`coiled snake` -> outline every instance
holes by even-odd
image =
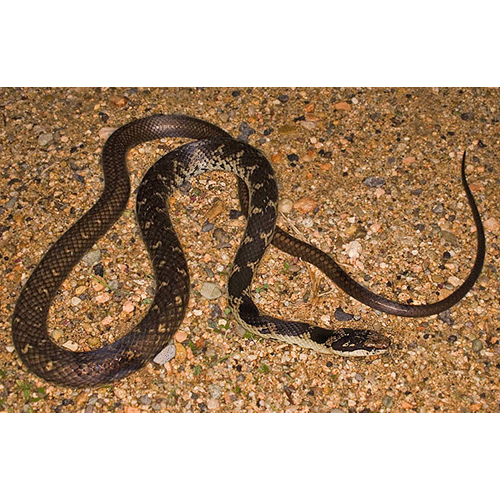
[[[238,189],[243,212],[247,217],[247,225],[228,282],[228,300],[235,317],[247,329],[261,336],[307,347],[323,353],[346,355],[376,354],[384,351],[391,345],[388,338],[374,331],[349,329],[330,330],[304,323],[285,321],[260,314],[251,297],[251,285],[254,272],[267,247],[271,242],[280,249],[314,264],[348,294],[373,308],[392,314],[406,316],[425,316],[439,313],[457,303],[471,288],[481,272],[485,253],[484,233],[479,213],[465,178],[465,152],[462,163],[462,180],[473,215],[477,231],[477,254],[473,268],[461,286],[445,299],[433,304],[417,305],[400,304],[376,295],[354,281],[325,253],[287,234],[276,226],[278,193],[272,168],[264,156],[254,147],[234,139],[223,130],[207,122],[181,115],[155,115],[123,125],[108,138],[103,150],[104,189],[96,204],[59,238],[46,253],[27,281],[17,301],[12,319],[13,340],[18,354],[27,367],[48,382],[74,387],[99,385],[120,379],[142,367],[166,346],[184,318],[189,296],[189,279],[187,265],[180,243],[171,225],[166,202],[171,193],[189,178],[211,170],[221,170],[231,172],[238,176]],[[127,334],[115,342],[93,351],[74,352],[59,346],[50,339],[47,330],[47,317],[51,303],[60,285],[80,259],[114,223],[124,210],[130,194],[130,183],[125,158],[129,149],[141,143],[164,137],[185,137],[197,140],[175,149],[158,161],[146,174],[138,190],[136,206],[139,225],[152,262],[156,279],[156,291],[153,303],[144,318]]]

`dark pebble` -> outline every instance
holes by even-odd
[[[278,100],[283,103],[284,103],[288,102],[289,98],[289,96],[285,94],[282,94],[278,96]]]
[[[443,312],[438,314],[438,319],[445,323],[445,324],[452,325],[454,324],[454,321],[449,310]]]
[[[289,154],[288,156],[287,154],[287,159],[291,162],[295,162],[299,160],[299,156],[296,154]]]
[[[264,130],[263,134],[266,136],[270,135],[272,133],[273,129],[268,128]]]
[[[469,113],[465,113],[461,114],[461,119],[465,121],[468,121],[473,120],[474,116],[475,115],[471,112]]]
[[[385,179],[377,177],[368,177],[363,180],[364,184],[368,186],[373,188],[382,186],[386,183]]]
[[[11,178],[8,182],[8,186],[11,186],[17,184],[22,183],[22,180],[18,178],[14,177],[15,178]]]
[[[233,97],[237,97],[241,95],[241,91],[237,90],[233,91],[232,90],[232,95]]]
[[[441,203],[437,203],[432,209],[433,213],[437,214],[442,213],[443,213],[444,209],[443,204]]]
[[[99,112],[99,117],[103,123],[106,123],[109,119],[109,115],[103,112]]]
[[[423,231],[425,229],[425,225],[421,223],[419,223],[415,225],[415,229],[419,231]]]
[[[450,335],[447,340],[448,342],[453,343],[457,341],[458,339],[459,338],[455,335]]]
[[[249,126],[246,122],[242,122],[239,128],[240,135],[239,133],[238,139],[247,143],[250,136],[251,135],[255,133],[255,130]]]
[[[93,271],[96,276],[104,277],[104,271],[103,264],[101,263],[97,263],[95,266],[94,264]]]
[[[209,232],[213,230],[214,226],[214,224],[209,222],[205,222],[205,223],[202,227],[202,232]]]
[[[83,184],[85,184],[85,177],[79,174],[76,173],[72,175],[77,181]]]
[[[336,320],[341,321],[348,321],[352,320],[354,316],[351,314],[347,313],[340,307],[335,310],[334,316]]]
[[[222,317],[222,311],[219,305],[217,304],[210,304],[210,315],[213,320],[218,319]]]
[[[413,190],[412,191],[411,189],[410,194],[414,196],[418,196],[418,195],[422,194],[423,190],[422,188],[418,188]]]
[[[333,366],[333,363],[330,361],[329,360],[326,364],[326,366],[330,368],[331,367]]]
[[[238,219],[239,217],[243,215],[241,211],[239,210],[231,209],[229,213],[229,218],[232,220]]]
[[[151,402],[152,401],[151,398],[146,395],[142,396],[138,400],[140,404],[145,405],[149,405]]]

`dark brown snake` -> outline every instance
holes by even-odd
[[[181,115],[156,115],[126,124],[114,132],[107,141],[103,150],[104,189],[98,201],[52,245],[27,281],[18,299],[12,319],[13,340],[18,354],[27,367],[46,381],[67,386],[94,386],[118,380],[141,368],[166,346],[183,320],[189,299],[189,280],[187,264],[182,249],[169,218],[167,201],[172,192],[191,177],[213,170],[229,171],[238,176],[238,189],[243,212],[247,217],[247,226],[228,281],[228,300],[236,319],[248,330],[261,336],[307,347],[320,352],[355,356],[381,353],[389,347],[390,339],[374,331],[349,329],[330,330],[304,323],[284,321],[260,314],[251,297],[251,285],[254,273],[267,247],[271,243],[280,249],[315,265],[347,293],[368,306],[393,315],[418,317],[437,314],[453,306],[470,290],[480,274],[485,256],[484,232],[479,213],[465,176],[465,152],[462,161],[462,181],[475,222],[477,233],[477,252],[474,266],[461,286],[446,298],[433,304],[413,305],[393,302],[371,292],[353,280],[325,253],[291,236],[276,226],[278,195],[273,169],[260,151],[245,143],[236,140],[219,128],[207,122]],[[130,184],[126,162],[127,152],[137,144],[165,137],[185,137],[197,140],[175,149],[158,161],[146,174],[137,192],[137,216],[144,241],[151,258],[156,280],[156,291],[153,303],[144,318],[127,334],[115,342],[93,351],[73,352],[57,345],[50,338],[47,331],[47,318],[51,304],[59,287],[83,256],[114,223],[124,211],[130,192]]]

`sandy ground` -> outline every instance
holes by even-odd
[[[500,93],[498,89],[229,88],[157,89],[16,89],[0,88],[0,160],[2,167],[0,213],[0,246],[2,281],[0,288],[0,410],[4,412],[440,412],[495,412],[499,410],[500,320],[498,265],[500,227],[498,150],[500,133]],[[191,190],[177,193],[171,201],[172,215],[190,265],[192,296],[189,312],[176,338],[177,357],[163,366],[154,363],[116,384],[95,389],[69,389],[51,385],[30,373],[14,352],[9,323],[21,287],[49,245],[90,207],[103,186],[99,157],[108,131],[131,120],[158,112],[187,114],[209,121],[260,148],[273,164],[279,180],[283,211],[279,223],[284,229],[330,253],[357,281],[388,297],[416,303],[432,302],[449,293],[467,276],[475,254],[475,229],[458,173],[463,150],[468,150],[468,176],[486,227],[487,255],[482,275],[470,294],[443,315],[419,319],[392,317],[373,311],[341,292],[315,268],[271,248],[259,269],[254,291],[260,308],[268,314],[329,326],[369,327],[392,337],[392,346],[385,355],[359,359],[334,357],[245,335],[231,316],[224,296],[207,300],[200,291],[206,282],[225,288],[228,272],[244,226],[243,218],[230,218],[230,210],[239,210],[234,180],[229,174],[212,174],[193,180]],[[133,195],[124,216],[97,245],[90,263],[80,263],[64,283],[50,313],[50,332],[57,343],[90,350],[125,333],[146,312],[152,293],[151,268],[137,228]],[[129,163],[134,190],[150,164],[180,141],[162,140],[133,149]],[[103,269],[103,280],[96,279],[96,265]],[[384,179],[382,184],[366,182],[370,178]]]

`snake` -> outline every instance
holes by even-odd
[[[195,176],[214,170],[230,172],[237,176],[241,211],[246,217],[246,227],[234,260],[227,284],[227,300],[235,318],[246,330],[259,336],[308,348],[321,353],[348,356],[365,356],[385,353],[391,344],[390,338],[374,330],[346,328],[330,329],[302,322],[284,320],[261,313],[252,298],[252,280],[266,249],[271,245],[314,265],[346,293],[370,307],[393,315],[418,317],[436,314],[452,307],[471,289],[481,273],[485,255],[485,237],[480,215],[465,175],[465,152],[462,159],[461,178],[476,226],[477,250],[473,266],[463,283],[452,293],[438,302],[427,304],[398,303],[375,294],[352,279],[329,255],[315,247],[290,235],[276,225],[278,214],[278,186],[272,166],[261,151],[247,143],[236,139],[220,128],[206,121],[180,114],[158,114],[134,120],[116,129],[105,142],[101,160],[104,178],[104,188],[96,203],[48,249],[22,288],[12,315],[12,336],[17,354],[29,370],[49,383],[71,387],[91,387],[115,382],[142,368],[167,346],[184,319],[189,299],[190,282],[186,258],[169,216],[168,203],[173,191]],[[143,318],[122,337],[95,350],[74,351],[58,345],[49,335],[47,321],[50,307],[58,290],[73,268],[118,219],[125,209],[131,190],[126,157],[130,149],[142,143],[167,137],[184,137],[193,141],[177,147],[161,158],[147,171],[137,190],[136,214],[142,237],[151,260],[156,285],[154,298]]]

